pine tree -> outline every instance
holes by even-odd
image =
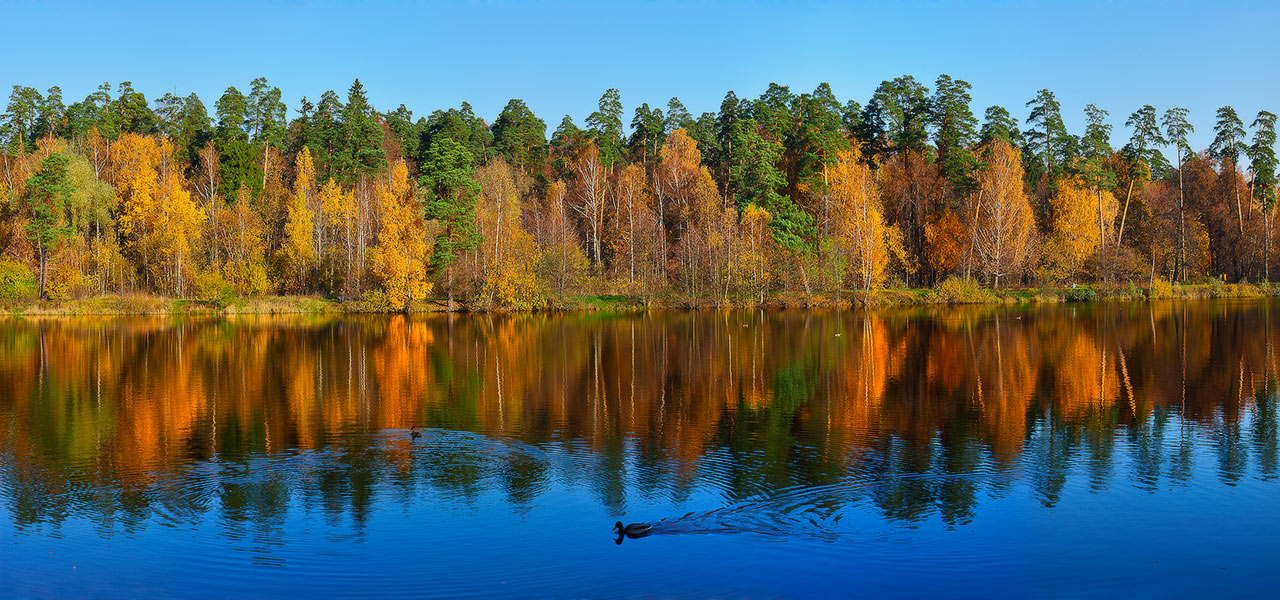
[[[1269,281],[1269,268],[1271,229],[1271,223],[1275,208],[1277,177],[1277,161],[1275,150],[1277,116],[1272,113],[1264,110],[1259,112],[1251,126],[1254,130],[1253,140],[1248,149],[1252,177],[1250,185],[1252,198],[1260,205],[1266,218],[1264,278]]]
[[[969,150],[977,138],[977,120],[970,108],[970,84],[962,80],[954,80],[946,74],[937,77],[934,94],[930,101],[930,123],[934,130],[934,139],[938,153],[937,160],[941,173],[950,183],[957,196],[965,196],[974,189],[976,182],[973,175],[978,162]]]
[[[773,238],[782,247],[795,254],[803,253],[814,233],[812,220],[810,216],[794,204],[791,198],[778,192],[787,184],[784,175],[777,167],[782,151],[781,144],[764,138],[758,131],[754,119],[748,119],[740,123],[733,141],[735,148],[735,160],[732,166],[733,186],[739,191],[736,200],[740,211],[750,205],[758,206],[774,216],[770,224]]]
[[[41,162],[39,170],[26,181],[27,196],[26,207],[30,211],[31,221],[26,227],[28,237],[37,254],[39,266],[39,294],[41,299],[47,299],[47,267],[50,254],[73,230],[65,221],[65,214],[73,191],[68,174],[68,159],[66,155],[55,151]]]
[[[1167,167],[1167,162],[1156,147],[1166,143],[1157,121],[1156,110],[1150,105],[1145,105],[1130,115],[1124,125],[1133,129],[1130,140],[1122,150],[1122,158],[1130,172],[1120,224],[1115,243],[1120,244],[1123,239],[1129,205],[1133,194],[1135,184],[1140,176],[1148,180],[1153,179],[1158,168]]]
[[[994,105],[987,108],[984,113],[984,120],[979,135],[981,145],[986,146],[995,140],[1003,141],[1016,149],[1023,146],[1025,142],[1019,129],[1017,120],[1005,108],[998,105]]]
[[[1185,265],[1185,194],[1184,187],[1183,158],[1184,154],[1190,151],[1188,136],[1195,130],[1187,119],[1188,110],[1179,106],[1166,110],[1162,120],[1162,125],[1165,130],[1165,140],[1175,146],[1177,161],[1179,197],[1178,208],[1179,217],[1178,234],[1178,252],[1175,264],[1175,280],[1182,278]]]
[[[616,88],[608,88],[598,102],[598,110],[588,116],[586,123],[601,152],[601,159],[607,170],[612,171],[614,167],[622,158],[623,136],[623,129],[622,118],[623,110],[619,92]]]
[[[1032,109],[1026,121],[1028,128],[1024,133],[1027,148],[1032,156],[1038,157],[1037,167],[1043,170],[1038,175],[1048,178],[1051,187],[1056,184],[1057,179],[1063,174],[1075,155],[1076,140],[1067,131],[1061,115],[1061,108],[1053,93],[1045,88],[1037,92],[1036,97],[1025,104]],[[1032,174],[1028,168],[1028,175]]]
[[[333,163],[333,170],[338,181],[349,185],[355,182],[359,176],[373,174],[386,167],[387,160],[381,144],[383,135],[373,108],[369,104],[362,84],[357,78],[349,89],[346,103],[341,112],[341,125],[337,132],[337,139],[334,144]]]
[[[430,263],[433,269],[445,268],[445,285],[448,296],[448,311],[454,311],[453,265],[459,253],[471,250],[479,243],[480,237],[476,230],[475,205],[479,187],[474,178],[473,158],[463,146],[451,138],[441,137],[432,144],[420,169],[419,184],[425,195],[424,217],[439,223],[441,231],[435,242]]]
[[[647,103],[643,103],[640,107],[636,108],[631,124],[632,132],[628,145],[633,162],[637,162],[647,169],[655,160],[662,142],[666,138],[664,116],[661,109],[651,109]]]
[[[547,157],[546,123],[534,115],[522,99],[511,99],[498,116],[491,129],[495,148],[511,164],[522,170],[531,170]]]
[[[1219,161],[1224,172],[1235,174],[1238,169],[1238,163],[1241,153],[1248,151],[1243,124],[1234,109],[1228,105],[1218,109],[1215,127],[1215,137],[1208,150],[1209,155]],[[1238,232],[1242,237],[1244,233],[1244,226],[1242,203],[1239,197],[1238,186],[1232,184],[1238,219]]]

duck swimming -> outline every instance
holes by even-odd
[[[632,538],[644,537],[650,534],[652,530],[652,525],[644,523],[633,523],[624,526],[619,520],[614,526],[613,531],[621,536],[622,535]]]
[[[418,426],[413,426],[411,429],[411,438],[418,439],[416,438],[421,438],[421,433],[416,430]]]

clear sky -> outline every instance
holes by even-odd
[[[312,1],[284,3],[227,2],[13,3],[0,0],[1,85],[61,86],[68,103],[82,98],[100,82],[129,80],[152,100],[167,91],[197,92],[209,107],[229,84],[247,91],[249,80],[262,75],[283,90],[292,118],[300,97],[316,98],[327,88],[343,92],[359,76],[376,108],[386,111],[404,102],[418,117],[467,100],[489,121],[511,97],[523,98],[552,130],[565,113],[581,125],[605,88],[620,88],[627,120],[641,102],[662,106],[675,95],[695,114],[716,110],[727,89],[754,98],[773,80],[799,93],[827,80],[840,100],[866,100],[880,81],[908,73],[930,86],[940,72],[971,82],[976,115],[990,104],[1001,104],[1023,119],[1026,103],[1040,87],[1054,90],[1073,133],[1083,128],[1083,107],[1090,101],[1111,112],[1115,142],[1127,139],[1124,118],[1141,104],[1188,107],[1197,130],[1191,141],[1199,149],[1209,142],[1215,108],[1231,103],[1248,124],[1260,108],[1280,113],[1280,45],[1274,36],[1280,17],[1280,3],[1264,2],[762,2],[646,2],[436,3]]]

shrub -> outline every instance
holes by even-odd
[[[68,300],[83,292],[84,278],[77,265],[69,261],[59,261],[51,265],[48,272],[48,278],[46,284],[46,297],[50,300],[57,302]]]
[[[1247,283],[1238,283],[1234,284],[1227,284],[1214,287],[1215,297],[1224,298],[1254,298],[1263,296],[1262,290],[1255,286]]]
[[[379,289],[365,290],[360,299],[350,302],[348,307],[351,312],[366,313],[378,313],[391,312],[403,307],[398,307],[394,306],[387,296],[385,292]]]
[[[1173,298],[1173,287],[1170,282],[1162,278],[1155,278],[1148,293],[1148,297],[1152,299]]]
[[[976,281],[963,279],[955,276],[950,276],[931,291],[931,301],[938,303],[954,304],[977,303],[989,303],[998,301],[994,294],[980,287]]]
[[[1097,294],[1094,289],[1085,287],[1078,287],[1074,288],[1067,288],[1063,290],[1063,299],[1067,302],[1087,302],[1097,300]]]
[[[20,262],[9,260],[0,260],[0,299],[24,299],[34,297],[37,293],[38,287],[35,275],[30,269]]]
[[[223,308],[227,307],[238,298],[235,288],[229,283],[217,271],[209,271],[198,274],[195,281],[197,294],[200,298]]]

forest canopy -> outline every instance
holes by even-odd
[[[909,75],[882,82],[869,99],[839,101],[826,83],[801,94],[776,83],[752,100],[728,91],[717,110],[693,114],[678,98],[636,108],[627,122],[619,90],[605,90],[595,110],[578,123],[566,114],[552,129],[519,98],[487,120],[466,104],[417,117],[405,106],[374,108],[360,81],[287,108],[281,90],[262,78],[226,90],[208,106],[199,96],[167,93],[151,102],[129,82],[102,85],[82,100],[66,104],[58,86],[45,91],[14,84],[0,126],[0,298],[66,299],[130,291],[202,299],[282,294],[318,295],[399,310],[433,297],[477,309],[554,307],[581,295],[665,296],[720,303],[756,303],[778,294],[862,300],[881,287],[927,287],[954,276],[994,287],[1060,284],[1077,281],[1132,282],[1269,279],[1277,181],[1275,114],[1240,115],[1227,105],[1201,125],[1214,131],[1208,148],[1190,147],[1194,118],[1182,107],[1136,106],[1115,132],[1106,109],[1087,104],[1083,131],[1069,131],[1052,90],[1038,90],[1023,104],[973,110],[969,83],[942,74],[929,86]]]

